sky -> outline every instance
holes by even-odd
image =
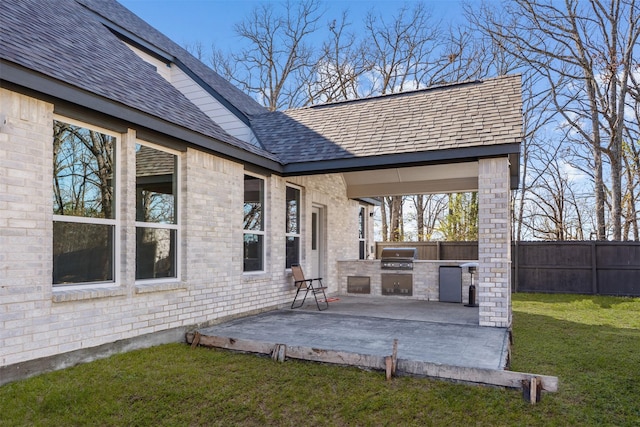
[[[282,1],[272,2],[264,0],[118,0],[120,3],[181,46],[192,45],[197,42],[206,47],[214,44],[223,50],[240,41],[235,34],[234,25],[242,21],[255,6],[266,3],[282,4]],[[417,2],[410,0],[324,0],[323,2],[329,11],[325,14],[325,22],[338,18],[343,10],[348,9],[350,18],[354,25],[354,32],[358,23],[362,21],[368,11],[373,8],[383,15],[392,15],[405,4],[411,6]],[[463,13],[460,0],[424,0],[426,5],[432,12],[434,18],[445,23],[453,21]],[[470,3],[478,2],[474,0]]]

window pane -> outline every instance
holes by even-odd
[[[260,231],[264,230],[263,225],[263,200],[264,196],[263,181],[264,180],[246,175],[244,177],[244,229],[249,230]]]
[[[113,269],[113,257],[114,225],[76,223],[53,221],[53,284],[57,285],[96,282],[110,282],[114,280]]]
[[[299,237],[286,237],[286,268],[290,268],[292,264],[299,264]]]
[[[365,236],[365,209],[361,207],[360,209],[359,216],[359,238],[364,240]]]
[[[57,215],[66,215],[96,218],[114,218],[114,156],[115,138],[95,131],[57,121],[54,121],[53,156],[53,213]]]
[[[244,234],[244,271],[263,271],[263,236],[255,234]]]
[[[177,156],[166,152],[136,143],[136,220],[142,222],[165,223],[176,224],[176,218],[175,175]]]
[[[312,250],[316,250],[317,248],[317,234],[318,220],[317,215],[316,213],[312,213]]]
[[[365,259],[365,242],[366,241],[363,240],[359,241],[359,259]]]
[[[290,187],[286,187],[286,233],[299,234],[299,217],[300,195],[300,190]]]
[[[136,279],[148,279],[157,278],[176,277],[176,257],[175,253],[176,239],[176,230],[141,227],[136,227]]]

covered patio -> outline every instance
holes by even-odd
[[[252,122],[258,137],[272,142],[271,148],[284,162],[284,176],[308,175],[334,173],[339,174],[349,200],[363,200],[384,196],[399,196],[413,194],[448,193],[476,191],[478,195],[478,263],[476,282],[479,326],[507,328],[511,325],[510,297],[511,253],[510,191],[518,187],[520,142],[522,138],[521,89],[520,76],[502,76],[491,80],[469,82],[402,94],[309,107],[276,114],[268,118],[260,116]],[[335,251],[322,254],[326,259],[323,268],[314,269],[303,253],[301,261],[306,270],[330,279],[329,291],[343,293],[349,276],[357,275],[371,278],[371,296],[379,296],[380,268],[372,263],[358,266],[354,263],[366,261],[346,258]],[[437,302],[437,267],[422,263],[413,277],[424,280],[411,298]],[[353,263],[344,269],[339,265],[346,261]]]

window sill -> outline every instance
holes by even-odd
[[[257,281],[266,279],[270,277],[268,272],[264,271],[257,271],[253,272],[243,272],[243,274],[242,278],[244,282]]]
[[[156,292],[170,291],[174,290],[187,289],[187,285],[182,282],[167,282],[163,283],[157,283],[135,284],[135,294],[142,294]]]
[[[54,303],[78,301],[84,300],[95,299],[126,295],[127,292],[125,288],[121,287],[95,287],[97,288],[77,289],[54,289],[52,295],[52,300]]]

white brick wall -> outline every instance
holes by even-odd
[[[511,323],[511,251],[509,167],[507,158],[496,158],[492,159],[480,159],[479,164],[479,187],[478,191],[479,209],[479,242],[478,301],[481,326],[509,327]]]
[[[339,288],[337,262],[341,260],[358,258],[359,250],[359,231],[358,226],[359,202],[345,199],[346,185],[341,175],[317,175],[303,177],[289,178],[288,182],[299,185],[303,187],[303,223],[302,230],[303,234],[310,234],[311,224],[311,213],[313,205],[324,207],[326,218],[325,231],[327,244],[325,270],[323,276],[323,282],[328,288],[329,293],[338,292]],[[311,271],[311,239],[304,239],[301,254],[301,264],[306,271]],[[284,224],[284,218],[280,221]]]
[[[52,245],[51,232],[52,228],[51,187],[52,153],[51,149],[53,106],[0,88],[0,246],[1,250],[0,257],[0,363],[6,364],[24,357],[37,357],[39,348],[51,348],[56,346],[51,337],[51,325],[45,321],[51,296],[51,288],[42,279],[47,278],[50,285],[52,272],[50,256]]]
[[[0,88],[0,116],[6,123],[0,120],[0,367],[174,328],[210,323],[221,318],[270,308],[289,303],[293,297],[292,281],[285,269],[285,192],[287,181],[302,187],[302,263],[309,268],[310,239],[305,237],[310,229],[312,205],[317,204],[325,207],[327,218],[327,283],[333,293],[338,291],[337,260],[358,258],[358,203],[347,199],[343,179],[336,175],[309,176],[292,179],[273,176],[265,177],[267,228],[266,272],[257,274],[242,274],[242,247],[243,165],[189,148],[181,153],[181,281],[149,284],[135,283],[135,129],[120,137],[120,231],[119,284],[83,290],[52,289],[52,149],[53,105]]]

